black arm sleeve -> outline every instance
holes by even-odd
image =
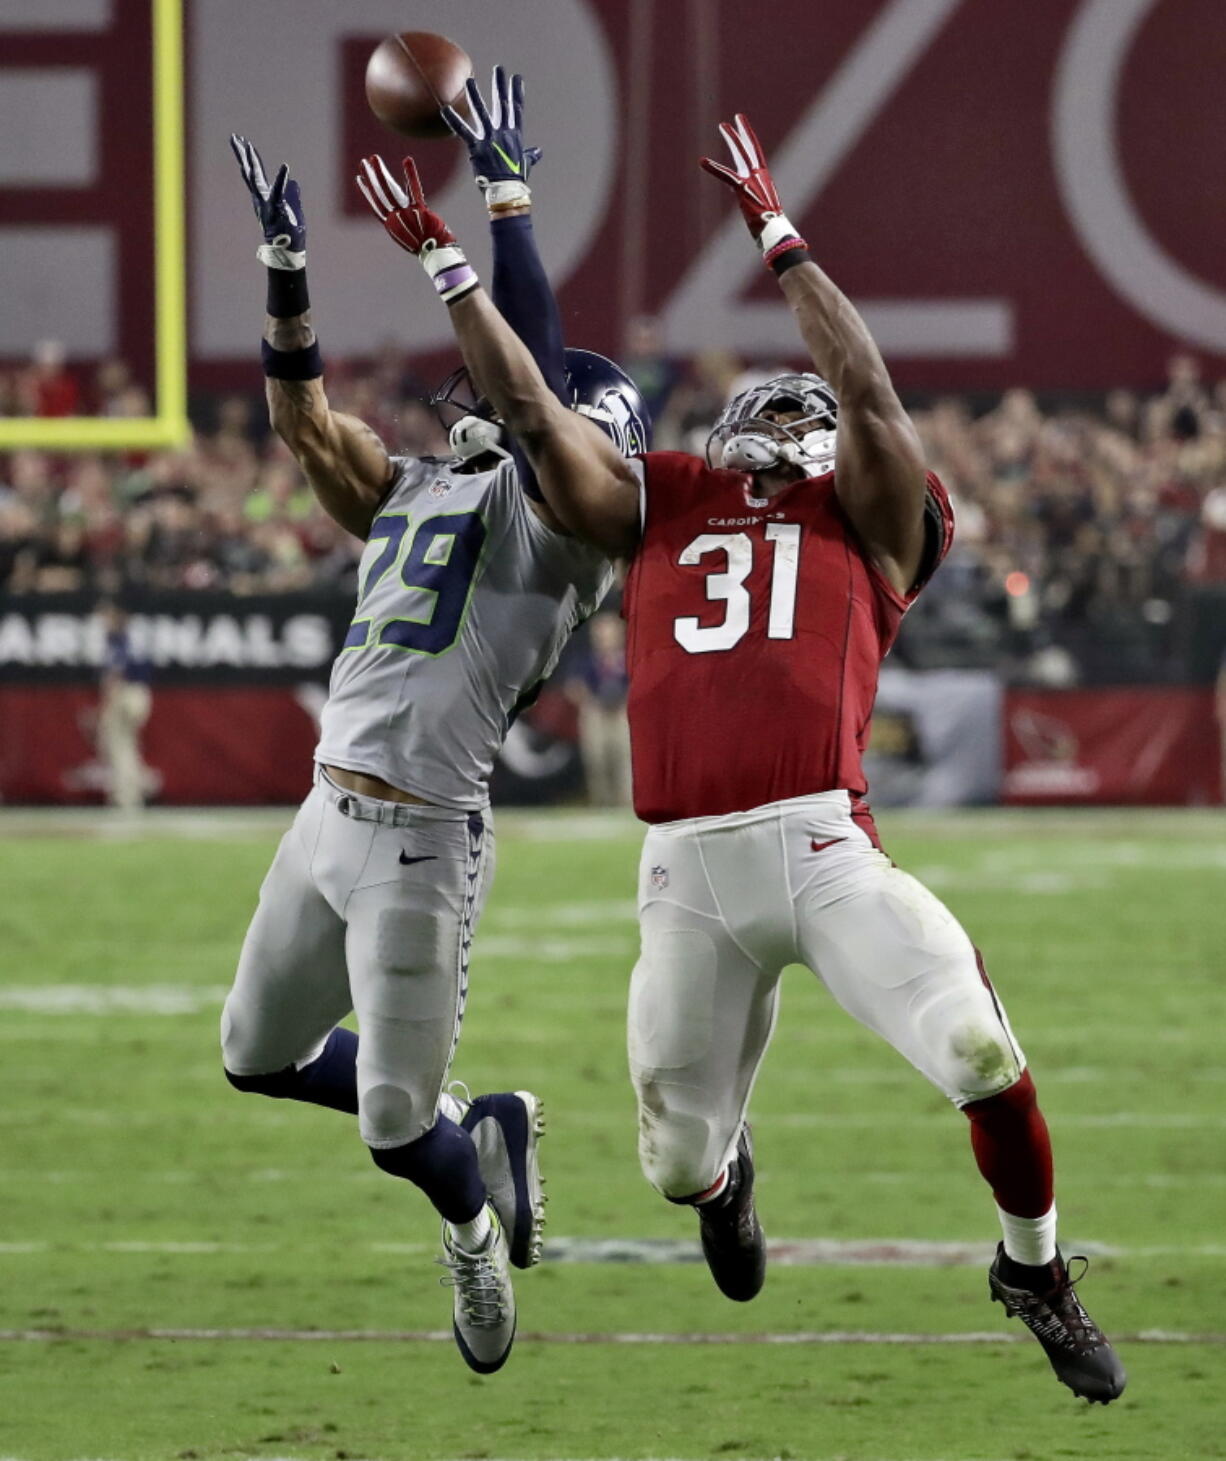
[[[564,403],[568,403],[565,379],[564,341],[558,307],[537,250],[530,215],[522,214],[491,221],[493,248],[493,300],[498,309],[530,351],[548,386]],[[513,443],[512,452],[524,492],[538,500],[543,500],[534,474],[523,452]]]
[[[492,220],[491,225],[493,248],[493,301],[508,323],[530,351],[547,384],[561,400],[566,401],[564,344],[561,321],[555,298],[537,251],[530,214]]]

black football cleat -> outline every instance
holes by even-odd
[[[729,1180],[723,1192],[711,1201],[697,1206],[703,1252],[712,1275],[721,1292],[734,1301],[743,1302],[753,1299],[763,1287],[766,1271],[766,1245],[763,1231],[756,1214],[753,1192],[754,1176],[750,1130],[747,1124],[742,1127],[737,1149],[737,1159],[730,1167]]]
[[[1012,1285],[1037,1270],[1028,1270],[1009,1259],[1001,1242],[988,1274],[991,1299],[1002,1303],[1009,1317],[1019,1317],[1041,1344],[1058,1379],[1078,1396],[1104,1405],[1121,1396],[1126,1384],[1126,1373],[1112,1346],[1079,1301],[1069,1271],[1060,1254],[1042,1270],[1044,1277],[1041,1285]],[[1074,1258],[1086,1265],[1079,1277],[1084,1277],[1089,1260]]]

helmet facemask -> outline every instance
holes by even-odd
[[[510,454],[505,445],[505,433],[488,400],[477,395],[466,367],[461,367],[450,374],[428,399],[448,434],[450,447],[455,456],[466,462],[488,453],[509,460]]]
[[[706,452],[708,465],[756,474],[785,464],[797,467],[807,476],[819,476],[833,469],[835,459],[838,403],[829,385],[813,373],[778,376],[733,398],[724,409],[708,439]],[[765,416],[765,411],[800,411],[798,419],[784,423]]]
[[[594,352],[569,347],[565,353],[566,377],[571,409],[586,417],[606,433],[624,456],[632,456],[650,449],[651,422],[647,407],[632,379],[613,362]],[[428,400],[448,432],[451,449],[466,462],[488,452],[510,459],[506,431],[489,401],[477,394],[466,366],[453,371]]]

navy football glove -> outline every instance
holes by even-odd
[[[534,147],[525,148],[521,131],[524,89],[523,78],[517,74],[508,80],[504,67],[494,66],[491,85],[492,111],[487,108],[475,79],[468,79],[466,88],[472,123],[467,122],[451,107],[443,107],[441,114],[453,132],[467,147],[477,184],[485,196],[491,215],[529,204],[531,195],[526,181],[531,168],[541,158],[541,149]]]
[[[270,268],[296,270],[304,268],[306,234],[298,181],[289,177],[288,165],[282,164],[270,186],[259,151],[244,137],[233,134],[230,143],[251,196],[254,210],[264,233],[264,243],[257,252],[259,259]]]

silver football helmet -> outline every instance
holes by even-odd
[[[800,467],[810,476],[818,476],[834,468],[838,404],[830,385],[814,373],[783,374],[738,394],[725,406],[708,439],[706,451],[708,465],[753,473],[785,463]],[[765,420],[761,413],[768,409],[802,412],[801,418],[786,424]]]

